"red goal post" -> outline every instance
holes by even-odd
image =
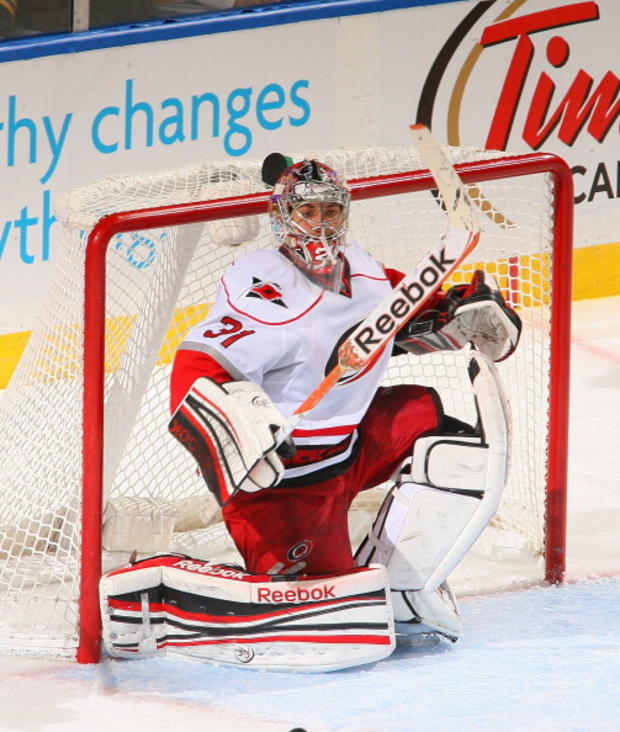
[[[515,489],[530,481],[542,507],[532,522],[542,523],[528,540],[534,553],[544,553],[544,578],[549,582],[563,581],[565,548],[573,193],[570,168],[557,156],[539,153],[506,157],[497,153],[467,151],[455,166],[474,198],[480,185],[480,215],[492,230],[503,227],[497,237],[509,237],[483,261],[499,279],[510,300],[526,316],[529,311],[544,311],[544,317],[532,316],[524,325],[523,361],[510,366],[523,374],[507,373],[508,392],[513,402],[514,421],[529,433],[516,438]],[[67,587],[67,608],[77,603],[77,661],[87,663],[100,659],[100,619],[98,584],[102,571],[102,528],[106,473],[105,446],[113,436],[106,432],[106,381],[112,369],[108,353],[110,321],[124,317],[108,310],[110,287],[107,275],[110,254],[124,234],[265,215],[269,193],[263,192],[199,200],[146,207],[105,213],[94,223],[78,223],[84,248],[82,315],[67,317],[82,319],[77,337],[71,334],[69,347],[75,346],[80,362],[82,413],[80,422],[81,468],[79,497],[67,498],[61,520],[54,518],[53,527],[64,521],[63,540],[50,549],[50,539],[41,553],[54,562],[64,556],[65,545],[78,546],[79,598]],[[356,217],[355,204],[376,201],[379,214],[376,235],[389,225],[382,213],[389,200],[406,201],[424,195],[424,210],[433,213],[394,214],[392,238],[399,249],[410,236],[422,242],[440,232],[446,218],[429,192],[434,186],[429,172],[415,167],[404,148],[406,165],[400,160],[395,172],[360,177],[341,170],[352,190],[352,218]],[[544,177],[549,196],[547,219],[533,218],[529,225],[533,238],[544,228],[545,244],[540,253],[530,248],[523,255],[519,250],[519,222],[511,221],[512,200],[519,200],[514,213],[529,217],[529,196],[540,197],[541,193],[530,191],[532,177]],[[58,347],[56,332],[34,356],[35,383],[71,380],[73,367],[60,368],[54,355],[48,374],[42,376],[41,363],[51,344]],[[0,545],[0,648],[29,645],[29,629],[3,636],[3,553]],[[428,364],[429,372],[447,372],[440,394],[459,392],[458,385],[447,365]],[[35,641],[42,655],[48,655],[47,646],[69,648],[74,640]],[[535,451],[538,467],[531,467],[532,479],[520,470]],[[517,497],[517,510],[528,516],[530,499]],[[511,395],[512,379],[531,381],[533,395],[520,383]],[[396,366],[389,379],[412,378],[410,373]],[[399,268],[416,261],[408,249],[403,252]],[[217,275],[223,265],[217,253],[209,265]],[[6,584],[11,585],[11,560],[7,560]],[[508,515],[505,525],[519,533]],[[392,150],[377,157],[392,160]],[[540,424],[529,434],[532,420]],[[393,169],[380,163],[377,171]],[[59,614],[74,617],[68,609]],[[395,266],[386,255],[385,265]],[[381,260],[382,250],[372,252]],[[537,370],[530,375],[531,361]],[[259,190],[259,182],[248,190]],[[118,180],[110,179],[112,189]],[[537,531],[542,538],[538,548]]]

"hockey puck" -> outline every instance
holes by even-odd
[[[274,186],[277,180],[287,167],[293,164],[292,159],[287,157],[281,153],[274,153],[276,152],[270,154],[264,159],[261,170],[261,177],[263,182],[270,186]]]

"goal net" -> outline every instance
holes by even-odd
[[[247,251],[272,246],[266,212],[268,192],[260,179],[261,160],[198,163],[173,170],[109,177],[61,196],[55,212],[63,228],[47,299],[20,363],[0,403],[0,651],[67,657],[88,646],[80,660],[95,660],[99,628],[96,590],[99,571],[127,562],[128,553],[101,550],[101,521],[112,513],[126,515],[128,524],[155,509],[172,534],[154,539],[154,548],[210,558],[230,558],[236,555],[220,522],[219,512],[189,454],[168,433],[169,373],[175,351],[189,329],[206,317],[224,268]],[[466,567],[458,589],[483,590],[494,572],[505,581],[516,578],[561,579],[563,564],[571,224],[570,188],[563,163],[551,155],[514,156],[470,149],[448,148],[445,153],[456,163],[477,208],[483,236],[474,254],[450,282],[466,281],[474,268],[481,267],[496,277],[508,301],[518,310],[524,323],[522,340],[513,357],[498,365],[511,401],[513,433],[510,479],[498,515],[470,553],[483,557],[472,574]],[[386,265],[406,272],[446,230],[446,217],[414,148],[402,147],[304,153],[322,159],[350,182],[353,197],[349,235]],[[448,413],[470,422],[476,418],[464,353],[447,352],[424,357],[402,356],[393,359],[385,383],[417,382],[436,387]],[[360,541],[385,493],[385,486],[361,495],[350,513],[352,542]]]

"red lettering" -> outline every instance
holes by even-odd
[[[533,44],[527,36],[522,36],[518,41],[500,96],[491,125],[485,145],[487,149],[505,150],[512,126],[515,113],[522,94],[526,78],[534,52]]]
[[[197,449],[198,445],[197,441],[191,433],[177,421],[173,421],[170,426],[170,433],[191,451]]]
[[[512,40],[517,41],[504,84],[501,91],[485,144],[489,149],[505,149],[521,98],[534,54],[534,45],[528,35],[550,29],[598,19],[599,15],[596,2],[580,2],[501,21],[486,27],[480,41],[484,47]],[[617,101],[614,105],[620,83],[615,75],[608,71],[592,96],[588,97],[594,80],[581,70],[557,109],[545,123],[555,86],[548,74],[542,73],[537,83],[523,132],[524,140],[534,148],[539,147],[561,121],[559,138],[568,144],[573,143],[589,116],[588,132],[600,142],[604,137],[620,112]],[[547,57],[552,66],[561,67],[567,60],[569,49],[565,39],[555,35],[547,45]]]
[[[290,588],[284,591],[278,590],[272,590],[268,588],[258,588],[257,593],[257,602],[305,602],[311,600],[317,601],[329,598],[335,598],[335,585],[324,585],[307,589],[299,587],[295,588]]]
[[[228,316],[223,316],[221,320],[222,327],[218,329],[208,329],[203,332],[203,337],[208,338],[216,338],[224,336],[229,336],[222,341],[222,347],[227,348],[241,338],[255,333],[255,330],[241,330],[243,324],[236,319]]]
[[[588,131],[598,142],[602,142],[614,121],[620,114],[620,99],[611,106],[620,89],[620,80],[612,72],[607,72],[593,94],[587,99],[594,80],[588,74],[580,70],[568,91],[553,114],[549,118],[545,124],[544,120],[556,86],[547,74],[542,73],[535,90],[523,130],[523,139],[534,149],[538,149],[545,141],[559,123],[558,139],[571,147],[589,117]]]

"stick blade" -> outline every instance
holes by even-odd
[[[424,163],[430,170],[444,203],[449,227],[456,229],[465,229],[471,231],[479,231],[479,226],[473,208],[465,187],[462,181],[427,126],[419,124],[413,124],[410,128],[415,145]]]

